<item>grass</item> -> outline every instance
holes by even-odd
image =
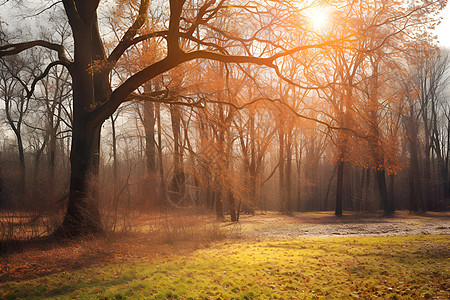
[[[146,260],[137,260],[111,264],[105,266],[59,273],[21,282],[8,282],[0,284],[0,297],[7,299],[38,299],[42,298],[59,299],[260,299],[293,299],[364,298],[399,299],[438,298],[447,299],[450,295],[449,237],[444,235],[432,236],[309,238],[289,240],[234,242],[227,241],[214,244],[186,255],[173,254]]]

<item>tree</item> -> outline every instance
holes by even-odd
[[[444,152],[447,147],[445,137],[448,132],[448,120],[446,116],[446,108],[445,89],[449,81],[448,72],[449,59],[447,53],[438,51],[429,53],[422,51],[414,62],[410,63],[412,70],[409,78],[405,79],[406,84],[404,96],[406,100],[408,112],[404,121],[404,127],[409,139],[410,165],[409,167],[411,196],[410,197],[410,207],[411,211],[424,210],[422,211],[440,209],[439,201],[445,197],[448,174],[444,157]]]
[[[58,59],[50,63],[43,74],[56,65],[63,65],[68,69],[72,79],[73,103],[73,123],[72,130],[70,192],[67,210],[62,224],[54,234],[68,236],[101,231],[98,205],[90,178],[97,177],[100,151],[100,127],[132,93],[146,82],[182,64],[192,60],[207,59],[230,63],[244,64],[249,63],[262,65],[271,68],[281,75],[278,61],[297,52],[313,48],[337,47],[341,44],[357,38],[357,34],[345,31],[336,38],[321,39],[299,44],[290,34],[294,29],[297,33],[309,35],[311,31],[303,29],[299,20],[305,19],[297,12],[302,10],[293,5],[288,1],[261,1],[254,4],[238,1],[231,3],[224,1],[202,1],[170,0],[162,5],[163,11],[161,20],[147,31],[142,29],[148,18],[149,0],[142,0],[134,12],[134,19],[118,42],[108,54],[106,50],[107,35],[101,33],[99,21],[100,0],[62,0],[64,10],[71,28],[74,48],[72,58],[68,57],[63,45],[40,40],[5,45],[0,47],[0,57],[13,55],[37,46],[44,47],[57,53]],[[146,40],[163,37],[165,46],[154,62],[150,63],[120,83],[111,79],[114,69],[119,61],[129,49]],[[440,2],[425,1],[424,8],[434,9]],[[369,26],[378,26],[391,20],[374,20]],[[401,20],[406,14],[402,13],[392,18]],[[353,5],[345,6],[351,9]],[[108,5],[108,1],[101,4]]]
[[[169,70],[185,62],[196,59],[212,59],[232,63],[255,63],[275,67],[273,61],[282,56],[300,50],[306,46],[298,46],[289,51],[277,52],[272,50],[271,55],[263,58],[239,53],[230,54],[221,47],[214,45],[209,45],[208,36],[200,36],[198,29],[202,27],[216,33],[220,33],[220,28],[215,28],[210,21],[220,16],[229,14],[231,9],[222,1],[217,4],[212,1],[203,2],[200,6],[181,0],[172,0],[168,2],[166,22],[168,26],[159,31],[147,32],[140,32],[147,19],[149,0],[142,0],[133,22],[114,49],[107,55],[100,31],[97,13],[100,1],[63,0],[62,3],[71,28],[74,45],[73,61],[69,59],[62,45],[41,40],[7,45],[0,48],[0,57],[16,54],[28,49],[39,46],[54,50],[58,55],[58,59],[47,66],[46,72],[55,65],[63,65],[68,69],[72,79],[73,101],[73,117],[71,159],[71,172],[69,200],[66,213],[61,226],[54,235],[73,236],[89,232],[100,232],[101,228],[98,205],[91,192],[90,177],[98,175],[98,168],[101,126],[127,98],[130,94],[144,83]],[[110,82],[110,74],[123,54],[131,47],[143,41],[160,36],[166,38],[166,52],[163,58],[147,66],[131,76],[115,89]],[[225,31],[221,34],[232,44],[241,43],[243,50],[249,50],[251,43],[258,38],[258,32],[246,42]],[[274,20],[269,9],[271,5],[267,4],[265,12],[261,13],[259,8],[238,9],[244,11],[249,10],[253,16],[264,15]],[[199,45],[205,50],[193,50],[188,43],[179,43],[182,39]],[[182,9],[191,6],[198,14],[192,15],[192,9]],[[284,2],[284,7],[290,7]],[[265,41],[269,46],[271,41]]]
[[[445,147],[442,139],[444,136],[441,132],[443,118],[442,105],[446,104],[445,93],[445,89],[450,81],[450,77],[447,72],[450,65],[450,61],[448,53],[438,51],[429,57],[425,57],[423,62],[418,66],[417,73],[415,77],[419,92],[418,97],[424,132],[424,150],[425,154],[424,171],[425,188],[427,197],[426,210],[435,210],[439,208],[439,200],[444,198],[443,192],[445,189],[445,180],[441,179],[446,178],[445,165],[443,154]],[[433,177],[440,178],[434,181]],[[431,176],[435,174],[438,176]]]
[[[424,31],[427,25],[436,22],[431,18],[418,15],[419,11],[430,13],[428,3],[422,6],[414,4],[410,5],[404,5],[396,1],[355,1],[348,16],[350,29],[359,32],[361,36],[353,47],[336,48],[326,52],[315,54],[319,61],[325,61],[321,64],[312,64],[309,78],[316,81],[319,74],[323,73],[320,69],[328,61],[331,71],[328,76],[333,79],[327,81],[330,86],[328,97],[332,109],[331,113],[340,127],[347,130],[337,132],[336,144],[338,149],[337,162],[336,216],[342,214],[344,175],[344,167],[350,160],[351,140],[366,143],[371,154],[368,166],[374,170],[383,207],[386,215],[394,213],[394,203],[387,190],[383,130],[381,114],[388,109],[384,108],[390,101],[389,96],[383,94],[381,87],[393,78],[389,71],[396,63],[400,65],[404,57],[416,53],[412,48],[417,47],[424,43],[432,49],[428,34]],[[340,34],[343,30],[338,23],[332,30],[330,34]],[[404,14],[398,13],[405,10],[409,12]],[[417,37],[412,39],[410,35]],[[327,78],[326,73],[323,77]]]
[[[26,60],[21,57],[12,57],[7,60],[2,61],[1,70],[2,72],[0,82],[0,96],[3,98],[4,102],[6,118],[8,124],[16,137],[19,160],[19,174],[18,185],[17,187],[20,194],[25,193],[26,170],[25,157],[25,147],[23,137],[23,130],[25,119],[29,109],[31,95],[28,93],[27,86],[32,79],[33,73],[37,70],[31,66],[34,64],[30,60]]]

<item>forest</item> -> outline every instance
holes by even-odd
[[[0,252],[5,254],[0,272],[0,281],[35,279],[12,262],[30,264],[33,259],[23,260],[16,253],[39,249],[51,256],[49,246],[42,246],[43,241],[67,240],[70,246],[57,246],[70,253],[80,240],[92,259],[92,245],[83,238],[98,237],[95,257],[106,263],[104,236],[128,239],[148,232],[170,243],[195,241],[197,246],[239,236],[251,241],[251,230],[291,230],[290,223],[313,224],[312,236],[336,233],[317,226],[335,223],[350,234],[356,227],[344,227],[358,222],[375,224],[377,233],[392,233],[385,224],[396,226],[409,236],[351,240],[303,240],[316,251],[350,246],[356,258],[379,241],[380,249],[399,254],[409,244],[412,248],[433,245],[433,253],[418,258],[413,250],[404,255],[406,260],[436,259],[430,279],[436,286],[417,283],[417,287],[381,289],[366,282],[352,287],[351,296],[388,298],[389,293],[412,297],[449,296],[448,237],[450,226],[450,50],[440,46],[434,31],[441,21],[440,12],[447,6],[447,0],[295,0],[101,0],[21,1],[0,1]],[[189,299],[190,294],[203,299],[261,298],[294,297],[299,290],[286,276],[284,284],[264,283],[264,290],[256,290],[248,283],[233,291],[234,282],[221,285],[216,295],[195,289],[160,292],[140,282],[139,295],[104,289],[105,298],[148,297],[158,299]],[[274,255],[270,247],[282,247],[286,256],[299,255],[303,241],[292,240],[280,245],[250,244],[246,247]],[[302,289],[304,297],[337,295],[339,288],[328,291],[317,276],[316,288]],[[0,297],[30,298],[36,290],[23,294],[10,283],[0,287]],[[155,277],[133,267],[132,275],[113,284],[131,284],[136,276]],[[76,298],[93,291],[73,292],[102,285],[95,283],[66,289]],[[416,229],[425,223],[434,228],[429,239]],[[36,299],[68,294],[47,290],[35,295]],[[130,250],[147,257],[135,240],[127,240]],[[410,268],[402,264],[392,273],[399,278]],[[96,270],[97,277],[115,271]],[[229,244],[227,251],[226,258],[235,255]],[[324,260],[338,259],[320,252]],[[119,242],[108,241],[120,250]],[[73,270],[63,263],[60,269]]]
[[[114,4],[84,8],[94,24],[89,30],[75,22],[67,6],[42,4],[38,16],[47,24],[21,30],[6,23],[2,24],[1,69],[2,127],[0,208],[7,210],[33,213],[41,218],[49,214],[66,214],[67,230],[74,233],[99,229],[98,219],[110,224],[131,211],[148,212],[168,208],[179,209],[196,208],[215,212],[217,217],[238,221],[240,213],[270,210],[285,212],[334,210],[337,216],[345,210],[370,212],[381,210],[388,216],[398,208],[413,211],[448,210],[450,137],[449,72],[449,51],[437,48],[431,29],[439,20],[435,15],[445,3],[436,1],[405,5],[398,1],[300,2],[296,4],[280,1],[238,5],[231,9],[223,3],[151,3],[147,1],[119,1]],[[38,37],[35,41],[23,40],[26,30]],[[12,8],[26,11],[25,4],[18,3]]]

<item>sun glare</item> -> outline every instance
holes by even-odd
[[[328,23],[328,14],[324,9],[316,8],[315,9],[310,11],[309,18],[311,23],[314,30],[323,30],[326,26]]]

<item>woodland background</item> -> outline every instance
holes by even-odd
[[[111,230],[124,230],[132,219],[158,212],[193,210],[197,213],[213,213],[217,218],[238,221],[240,214],[271,210],[289,213],[300,211],[334,211],[339,216],[345,211],[372,212],[381,211],[390,216],[395,210],[426,211],[448,210],[450,194],[449,162],[450,152],[450,61],[448,49],[439,49],[430,30],[438,23],[437,13],[447,1],[426,1],[409,6],[395,0],[377,1],[365,0],[339,4],[321,1],[301,2],[297,7],[282,1],[266,2],[258,8],[252,1],[226,10],[223,1],[184,2],[180,32],[202,38],[202,42],[182,37],[178,38],[181,49],[217,51],[227,57],[239,54],[250,57],[263,57],[269,47],[272,54],[281,49],[289,54],[277,58],[276,68],[245,62],[193,59],[176,66],[140,86],[103,122],[101,129],[98,176],[89,176],[90,185],[99,187],[88,195],[99,204],[102,226]],[[29,16],[29,26],[3,20],[0,24],[0,177],[1,239],[16,239],[30,223],[39,225],[26,235],[37,236],[53,231],[63,219],[70,192],[70,160],[74,111],[72,78],[65,65],[51,64],[58,59],[56,53],[47,47],[31,47],[15,55],[6,54],[12,47],[32,36],[64,47],[70,61],[74,47],[71,27],[59,3],[32,5],[6,1],[2,5]],[[138,37],[151,36],[132,45],[119,58],[107,79],[113,88],[120,86],[129,77],[166,56],[170,39],[164,33],[171,10],[166,3],[153,2],[147,10],[146,19],[135,33]],[[110,55],[139,17],[144,1],[105,1],[97,11],[99,32],[103,35],[104,50]],[[313,28],[307,16],[315,9],[326,6],[331,20],[324,28]],[[91,60],[89,73],[102,72],[102,62]],[[297,43],[314,46],[290,52],[284,46]],[[89,105],[93,111],[101,104],[94,101]],[[289,15],[295,9],[303,18]],[[276,44],[282,38],[285,44]]]

